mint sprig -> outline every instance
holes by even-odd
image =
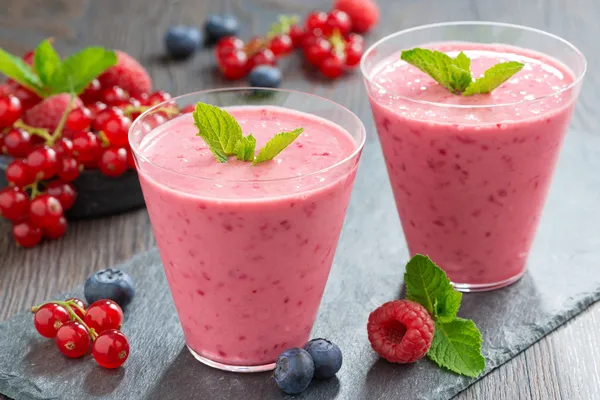
[[[288,146],[303,132],[303,128],[298,128],[292,131],[278,133],[266,143],[264,147],[260,149],[258,155],[255,155],[256,140],[252,134],[244,137],[241,127],[234,117],[219,107],[199,102],[196,106],[193,116],[195,124],[199,131],[197,135],[203,138],[218,162],[223,163],[227,162],[229,157],[233,156],[242,161],[251,161],[252,165],[271,160],[280,153]]]
[[[481,353],[482,343],[482,336],[473,321],[456,317],[461,304],[462,294],[454,289],[444,271],[435,264],[432,260],[425,256],[417,254],[408,262],[404,276],[407,292],[407,299],[417,302],[425,307],[432,316],[435,322],[435,332],[432,344],[427,354],[430,359],[438,365],[456,373],[474,377],[482,373],[485,368],[485,359]]]
[[[21,58],[0,49],[0,72],[43,98],[60,93],[71,93],[80,94],[92,80],[109,68],[117,63],[117,58],[115,52],[101,47],[87,47],[62,60],[54,48],[51,39],[45,39],[35,48],[33,66],[28,65]]]
[[[473,81],[470,69],[471,60],[461,51],[454,59],[441,51],[419,48],[413,48],[413,49],[402,51],[401,55],[401,59],[414,66],[430,76],[437,82],[449,90],[452,94],[461,94],[464,96],[469,96],[475,94],[486,94],[490,93],[509,79],[523,68],[524,64],[514,61],[501,63],[497,64],[485,71],[483,76]]]

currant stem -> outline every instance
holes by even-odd
[[[27,131],[28,133],[42,137],[46,142],[47,142],[51,141],[52,137],[49,133],[47,129],[33,127],[26,124],[21,120],[19,118],[13,125],[14,128],[23,129]]]
[[[76,97],[74,93],[71,93],[70,101],[61,117],[60,121],[51,137],[47,142],[48,146],[52,146],[56,140],[60,137],[68,116],[68,115],[72,109],[75,102]]]
[[[85,327],[93,342],[98,336],[95,330],[87,326],[87,324],[73,311],[72,307],[76,307],[80,312],[84,313],[85,311],[74,302],[66,301],[52,301],[50,302],[45,302],[38,306],[31,307],[30,311],[33,313],[37,312],[40,308],[47,304],[57,304],[65,308],[68,312],[71,318],[79,323]]]
[[[101,142],[103,148],[104,147],[108,147],[110,146],[110,142],[104,131],[100,131],[98,134],[98,136]]]

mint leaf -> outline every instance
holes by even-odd
[[[19,57],[13,55],[1,49],[0,50],[0,72],[10,78],[41,96],[43,91],[43,85],[38,76],[34,72],[32,68]]]
[[[462,299],[462,293],[454,289],[447,293],[444,299],[435,303],[435,314],[440,322],[449,322],[453,320],[456,316],[460,308],[461,303]]]
[[[40,42],[34,52],[34,67],[37,74],[43,85],[47,86],[51,84],[54,73],[61,63],[60,57],[53,47],[51,39],[47,39]]]
[[[464,90],[463,95],[467,96],[475,94],[485,94],[490,93],[509,79],[523,68],[524,64],[515,61],[506,62],[497,64],[485,71],[483,77],[477,79],[473,82]]]
[[[256,140],[251,133],[247,136],[242,138],[236,145],[234,151],[236,156],[238,160],[247,161],[253,161],[255,157],[254,151],[255,153]]]
[[[227,137],[231,137],[231,130],[236,131],[235,135],[242,137],[241,128],[235,119],[225,111],[211,105],[199,102],[196,106],[193,116],[196,125],[199,130],[197,136],[201,136],[214,154],[217,161],[223,163],[228,161],[228,156],[232,154],[237,142],[232,145],[233,149],[229,152],[225,151],[221,138],[222,131]]]
[[[457,318],[449,322],[444,322],[436,321],[433,342],[427,354],[430,359],[438,365],[454,372],[472,377],[476,377],[484,371],[485,367],[485,358],[481,355],[482,341],[482,336],[473,321]]]
[[[466,71],[470,71],[470,65],[471,61],[468,56],[467,56],[461,51],[453,61],[454,65]]]
[[[434,50],[415,48],[414,49],[402,51],[401,55],[401,59],[412,65],[431,76],[433,79],[453,93],[462,93],[472,80],[469,69],[463,67],[468,64],[464,58],[469,58],[461,52],[458,57],[454,59],[444,53]]]
[[[259,153],[254,160],[253,165],[255,165],[261,162],[272,160],[276,156],[288,146],[303,132],[304,128],[298,128],[294,130],[287,132],[282,132],[277,134],[266,143],[264,147],[259,150]]]
[[[53,74],[52,82],[49,84],[51,93],[52,94],[67,92],[73,92],[78,95],[86,88],[91,81],[112,66],[116,65],[117,59],[115,52],[101,47],[88,47],[66,58]]]

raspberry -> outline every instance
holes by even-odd
[[[56,94],[45,99],[25,112],[24,117],[25,123],[35,127],[49,129],[51,134],[57,127],[64,112],[69,104],[71,95],[66,93]],[[75,109],[80,108],[83,104],[79,98],[76,98],[72,108]]]
[[[367,32],[377,24],[379,20],[379,9],[376,3],[372,0],[337,0],[334,4],[334,8],[346,12],[349,16],[352,22],[352,30],[359,33]]]
[[[412,363],[422,358],[430,348],[434,333],[434,322],[423,305],[407,300],[398,300],[385,303],[370,314],[367,327],[368,337],[372,347],[378,354],[389,362],[398,363]]]
[[[110,68],[101,75],[98,79],[104,88],[118,86],[127,92],[130,96],[137,97],[143,93],[150,93],[152,86],[152,81],[148,73],[142,65],[132,57],[121,51],[116,51],[118,61],[116,65]]]

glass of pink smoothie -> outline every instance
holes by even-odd
[[[578,96],[586,66],[585,58],[573,45],[558,37],[535,29],[507,24],[480,22],[455,22],[417,27],[393,34],[379,41],[366,51],[361,66],[373,114],[409,252],[428,255],[445,270],[456,288],[463,291],[485,291],[505,286],[518,280],[525,272],[526,262],[540,218],[561,146]],[[525,65],[521,71],[491,93],[468,96],[454,95],[423,72],[400,59],[401,51],[416,47],[426,47],[444,52],[453,57],[462,51],[472,59],[470,69],[474,78],[480,77],[484,70],[499,62],[518,61]]]
[[[272,369],[279,354],[290,347],[302,347],[308,340],[326,283],[343,223],[365,137],[364,126],[356,116],[344,107],[317,96],[293,91],[239,88],[203,91],[179,97],[172,100],[181,108],[201,102],[221,107],[236,118],[245,136],[252,133],[257,141],[257,150],[277,133],[303,127],[304,131],[293,143],[272,160],[255,165],[231,157],[227,163],[218,163],[199,133],[190,112],[158,125],[156,115],[163,104],[149,110],[132,125],[129,136],[144,196],[168,282],[189,350],[199,361],[216,368],[239,372],[252,372]]]

